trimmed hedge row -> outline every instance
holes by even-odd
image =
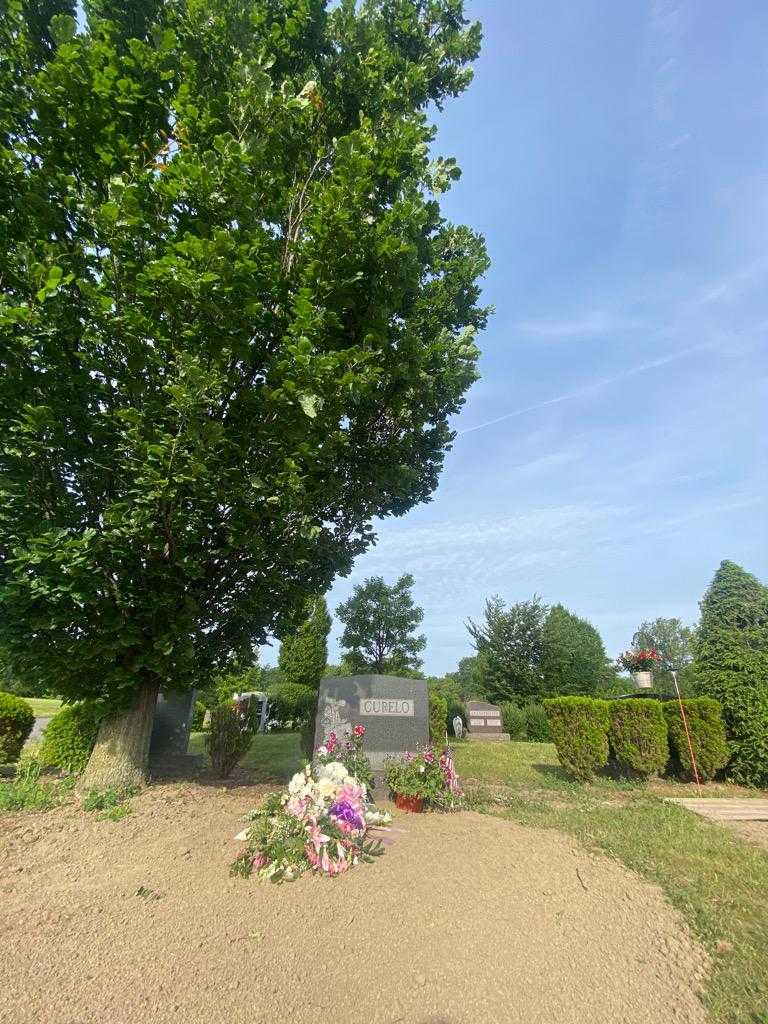
[[[35,716],[31,706],[28,702],[14,694],[0,692],[0,764],[15,762],[20,755],[22,749],[34,726]]]
[[[609,754],[608,733],[610,722],[608,702],[581,696],[568,696],[544,700],[551,735],[563,767],[578,779],[586,781],[607,764]]]
[[[631,776],[645,778],[663,772],[669,762],[671,749],[674,764],[685,777],[692,777],[692,769],[686,735],[677,702],[663,702],[647,699],[630,699],[611,701],[573,696],[547,699],[544,703],[552,737],[562,766],[579,780],[586,781],[607,766],[612,753],[620,770]],[[727,763],[728,753],[720,707],[716,701],[706,698],[696,698],[683,701],[700,778],[709,780]]]
[[[717,700],[709,697],[700,697],[684,700],[688,730],[695,755],[699,778],[704,781],[710,780],[728,763],[730,751],[727,741],[721,706]],[[673,757],[680,774],[687,779],[694,778],[686,732],[676,702],[664,703],[664,710]]]
[[[662,772],[667,764],[669,757],[667,726],[660,702],[646,699],[627,699],[609,702],[610,723],[609,738],[610,746],[621,770],[626,774],[646,778]]]

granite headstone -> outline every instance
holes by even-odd
[[[471,701],[467,703],[468,725],[469,738],[474,740],[497,741],[507,741],[511,738],[508,733],[503,733],[503,727],[501,710],[498,706],[482,701]]]
[[[350,734],[355,725],[363,725],[366,730],[363,746],[374,770],[380,773],[387,755],[402,753],[429,742],[429,729],[427,685],[425,680],[410,679],[381,675],[354,675],[356,676],[324,678],[320,683],[315,733],[315,747],[319,746],[332,731],[341,739]]]
[[[180,692],[176,691],[166,691],[158,695],[150,743],[150,758],[161,759],[179,757],[187,754],[196,697],[195,691]]]

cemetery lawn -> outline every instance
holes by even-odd
[[[62,701],[54,698],[37,698],[25,697],[24,699],[31,707],[36,717],[50,717],[56,714],[60,709],[62,705]]]
[[[302,767],[305,761],[301,748],[299,734],[287,732],[256,735],[248,752],[240,763],[239,769],[246,773],[253,785],[270,784],[282,785],[297,771]],[[207,761],[204,732],[191,733],[188,749],[190,753],[205,756]]]
[[[735,832],[662,800],[661,795],[697,795],[693,786],[666,782],[645,786],[603,778],[588,786],[573,782],[561,770],[552,744],[462,742],[455,745],[455,763],[468,791],[470,806],[533,827],[556,829],[573,835],[587,848],[610,856],[662,889],[670,903],[681,911],[691,930],[710,954],[711,962],[704,1000],[713,1020],[723,1024],[768,1024],[768,848],[739,838]],[[712,786],[715,795],[745,795],[738,787]]]

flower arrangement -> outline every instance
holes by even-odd
[[[331,876],[339,875],[362,862],[369,862],[383,852],[381,841],[371,837],[371,830],[392,820],[389,815],[375,810],[368,802],[366,784],[350,773],[343,761],[331,759],[335,744],[329,750],[327,740],[321,762],[313,768],[310,764],[292,777],[286,793],[270,795],[261,807],[249,816],[251,825],[246,834],[246,849],[231,866],[232,873],[247,876],[255,872],[258,878],[277,882],[294,880],[308,870]]]
[[[431,746],[426,746],[415,753],[407,752],[401,757],[388,757],[385,761],[385,773],[387,784],[396,797],[414,798],[429,806],[445,809],[455,809],[460,803],[462,792],[455,769],[450,749],[446,748],[439,756]]]
[[[373,772],[369,761],[363,752],[363,745],[366,728],[361,725],[356,725],[343,744],[334,732],[330,733],[321,746],[315,750],[315,760],[318,765],[326,765],[333,762],[339,762],[345,766],[348,774],[358,780],[369,791],[373,788]]]
[[[661,661],[661,655],[654,649],[650,648],[647,648],[636,651],[628,651],[621,654],[618,659],[619,666],[630,673],[648,671],[653,671]]]

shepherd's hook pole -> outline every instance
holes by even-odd
[[[679,688],[677,678],[677,672],[673,670],[671,673],[674,683],[678,701],[679,708],[685,731],[695,780],[699,796],[701,796],[701,785],[691,738],[686,715]]]

